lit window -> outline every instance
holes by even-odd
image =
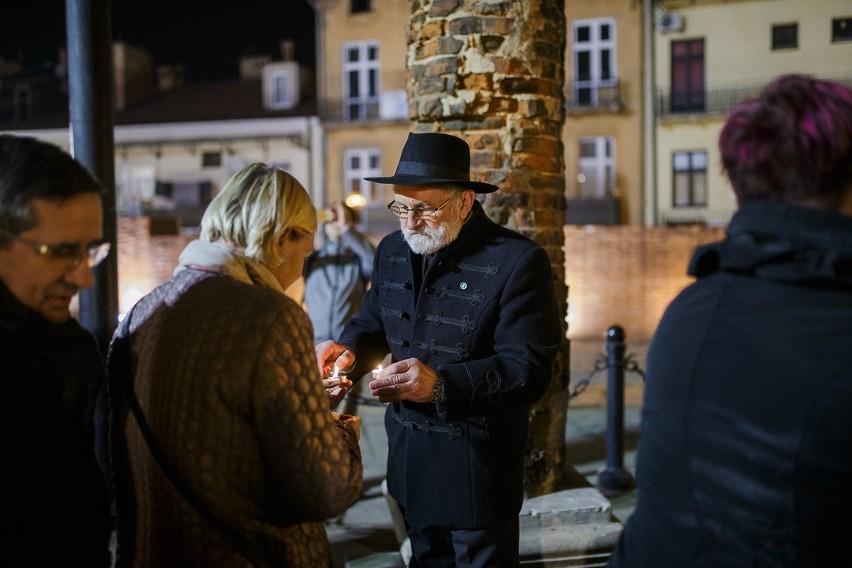
[[[343,117],[350,120],[360,120],[378,117],[379,105],[379,71],[380,67],[378,42],[374,41],[345,43],[343,47],[344,55],[343,73],[345,78],[343,85]]]
[[[374,184],[363,179],[367,177],[376,177],[382,175],[380,164],[381,151],[376,148],[355,148],[345,150],[343,155],[344,175],[343,195],[344,199],[354,193],[360,193],[368,203],[378,200],[383,196],[376,195]]]
[[[597,137],[582,137],[580,140],[577,182],[578,182],[578,192],[581,197],[604,198],[613,194],[615,184],[614,145],[614,139],[610,137],[599,136]]]
[[[707,151],[683,151],[673,153],[673,207],[707,206]]]
[[[579,20],[572,23],[573,91],[574,104],[581,106],[596,106],[612,97],[612,92],[616,84],[615,39],[615,20],[611,18],[590,20]]]

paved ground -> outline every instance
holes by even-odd
[[[387,449],[383,423],[384,406],[361,405],[358,412],[362,419],[361,442],[365,479],[363,497],[341,516],[328,522],[327,529],[335,560],[335,568],[384,567],[403,566],[397,560],[400,539],[395,531],[389,508],[381,490],[381,485],[385,472]],[[568,460],[575,470],[593,485],[597,484],[598,471],[606,465],[606,413],[607,373],[605,366],[605,345],[603,341],[583,341],[573,340],[571,344],[572,389],[586,378],[590,382],[585,390],[570,400],[567,416],[566,443]],[[623,467],[632,474],[634,470],[636,445],[638,441],[642,393],[642,376],[635,372],[628,372],[625,376],[624,434],[622,440]],[[614,515],[623,522],[632,514],[636,491],[628,491],[618,495],[609,495]],[[625,356],[632,356],[640,370],[644,369],[647,345],[643,343],[634,345],[628,344]],[[377,553],[387,553],[386,560],[377,562]]]

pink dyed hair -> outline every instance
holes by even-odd
[[[740,202],[751,200],[807,201],[820,203],[829,208],[836,208],[852,183],[852,90],[841,84],[798,74],[781,75],[764,87],[756,98],[742,102],[732,109],[720,135],[719,146],[723,166]]]

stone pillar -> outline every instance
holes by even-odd
[[[564,57],[566,26],[563,0],[413,0],[409,23],[407,53],[409,115],[414,131],[448,132],[466,139],[472,150],[471,168],[474,179],[499,185],[500,191],[489,196],[484,206],[492,220],[521,232],[545,247],[551,259],[561,314],[567,314],[567,288],[565,284],[563,219],[565,207],[562,132],[564,121]],[[569,346],[566,338],[559,357],[549,392],[533,411],[527,468],[527,490],[532,495],[550,492],[559,483],[564,465],[564,439],[569,371]]]

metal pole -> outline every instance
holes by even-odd
[[[103,237],[112,243],[113,249],[108,258],[94,270],[95,284],[93,288],[81,291],[79,300],[80,324],[93,332],[104,355],[117,322],[118,306],[114,146],[111,86],[112,78],[111,17],[109,0],[66,0],[66,23],[71,150],[74,157],[86,166],[107,189],[103,199],[104,213]]]
[[[617,325],[610,327],[607,331],[607,366],[608,372],[607,395],[606,462],[606,466],[598,472],[597,485],[604,494],[615,494],[632,489],[634,485],[634,478],[623,466],[624,428],[624,378],[625,364],[624,355],[626,350],[624,329]]]

